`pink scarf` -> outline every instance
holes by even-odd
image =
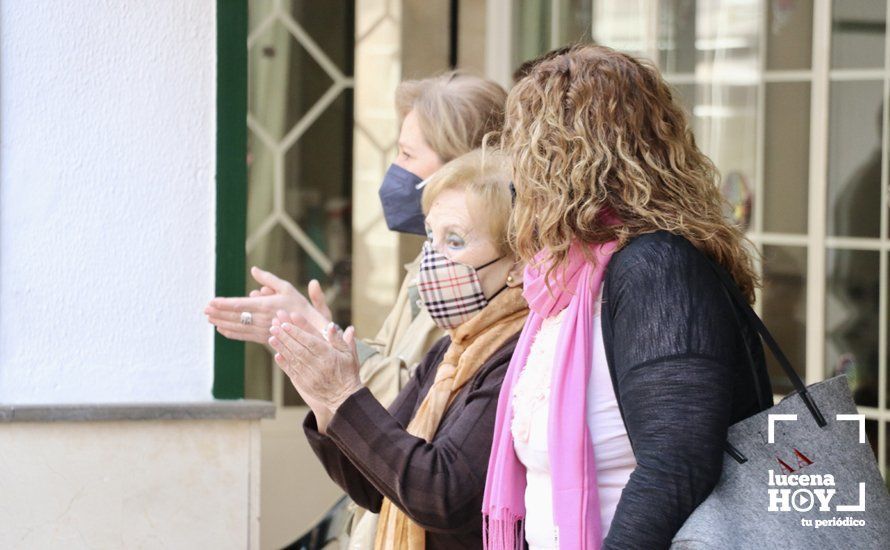
[[[545,279],[548,265],[526,268],[524,278],[524,294],[531,310],[516,347],[501,389],[483,503],[483,536],[486,550],[510,550],[524,548],[526,469],[516,456],[511,429],[513,388],[526,364],[530,349],[543,320],[567,308],[559,334],[552,375],[548,435],[548,451],[552,481],[553,512],[560,548],[564,550],[599,550],[602,539],[602,528],[593,448],[586,421],[586,396],[592,360],[593,310],[609,259],[616,246],[615,241],[590,247],[595,261],[593,265],[584,258],[581,244],[575,243],[571,247],[564,267],[554,272],[549,291]],[[538,265],[543,257],[540,253],[536,259]]]

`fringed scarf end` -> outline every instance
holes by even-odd
[[[523,550],[525,538],[524,531],[524,518],[510,514],[504,514],[504,518],[494,519],[488,514],[483,514],[483,524],[482,529],[484,550]]]

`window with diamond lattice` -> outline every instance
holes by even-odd
[[[354,10],[352,1],[271,0],[249,3],[248,70],[248,166],[247,267],[255,265],[275,273],[304,292],[309,281],[317,278],[325,289],[335,320],[345,325],[351,321],[350,288],[352,158],[352,112],[354,28]],[[245,397],[268,399],[286,407],[303,403],[289,383],[285,383],[267,348],[248,343],[245,366]],[[248,289],[258,287],[248,271],[245,275]]]

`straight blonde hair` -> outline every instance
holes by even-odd
[[[418,118],[422,134],[430,147],[444,163],[461,155],[481,146],[483,138],[487,133],[500,130],[503,126],[506,91],[495,82],[456,71],[451,71],[438,76],[419,80],[408,80],[401,83],[396,89],[396,107],[401,121],[414,109]]]

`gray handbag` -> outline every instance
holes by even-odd
[[[740,306],[750,324],[756,329],[796,389],[774,406],[762,402],[761,412],[729,427],[721,476],[714,490],[694,511],[674,537],[671,549],[765,549],[829,548],[890,549],[890,495],[880,474],[874,454],[865,436],[865,418],[858,414],[846,377],[842,375],[806,387],[763,323],[749,305],[727,272],[712,261],[728,298]],[[759,374],[749,354],[748,361],[756,380]]]

